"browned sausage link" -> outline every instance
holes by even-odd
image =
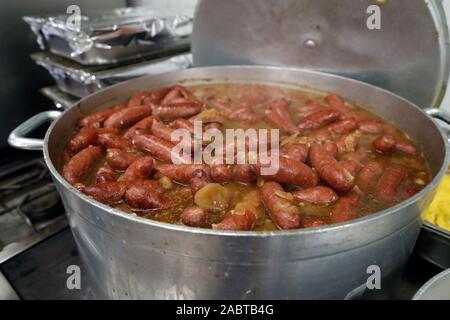
[[[82,192],[100,202],[107,204],[112,204],[117,203],[123,200],[127,189],[127,183],[119,181],[114,181],[112,182],[107,182],[99,184],[95,184],[90,186],[85,187]]]
[[[310,149],[310,161],[312,165],[317,171],[320,177],[332,187],[338,191],[348,191],[352,189],[355,183],[354,178],[347,169],[346,169],[340,164],[337,161],[325,148],[317,144],[313,144]]]
[[[339,164],[343,167],[355,178],[361,168],[361,164],[357,161],[353,159],[347,159],[339,161]]]
[[[115,107],[100,111],[90,114],[81,118],[78,122],[78,126],[81,127],[87,127],[87,126],[99,128],[107,118],[111,116],[114,113],[122,110],[126,108],[126,104],[119,104],[115,106]]]
[[[140,156],[133,152],[128,152],[124,150],[118,149],[108,149],[106,155],[106,161],[111,168],[117,171],[123,171],[127,169],[131,164],[132,163],[139,158],[139,157]]]
[[[211,179],[215,182],[219,183],[223,183],[231,181],[233,175],[232,171],[230,167],[224,164],[211,164],[210,167],[210,171]]]
[[[154,121],[152,126],[150,130],[153,135],[160,138],[170,142],[176,142],[171,140],[171,136],[174,129],[171,128],[163,123],[159,121]]]
[[[156,118],[152,116],[148,116],[137,122],[137,123],[127,130],[123,137],[127,139],[132,139],[133,136],[140,133],[145,132],[150,133],[150,129],[152,125]]]
[[[324,149],[334,158],[337,156],[338,152],[338,148],[335,142],[331,141],[328,141],[323,144]]]
[[[130,108],[139,106],[146,105],[150,103],[150,99],[151,95],[149,92],[143,91],[137,91],[129,100],[127,106],[128,107]]]
[[[266,110],[265,116],[267,121],[271,123],[280,129],[288,133],[294,134],[300,131],[292,122],[288,113],[287,108],[288,102],[284,99],[279,99],[274,101],[269,104]]]
[[[193,122],[190,121],[185,119],[178,119],[172,122],[172,124],[173,128],[178,129],[185,129],[189,131],[192,135],[194,132],[194,126]]]
[[[174,101],[178,101],[195,100],[194,96],[188,89],[183,87],[179,85],[175,85],[175,86],[170,87],[167,93],[164,97],[160,102],[161,106],[162,105],[168,104]]]
[[[236,181],[244,183],[251,183],[255,181],[256,181],[257,177],[253,168],[252,165],[248,164],[239,164],[235,165],[233,170],[234,170],[233,174]]]
[[[210,183],[210,180],[208,175],[204,170],[198,169],[193,172],[193,175],[189,182],[190,187],[193,195],[194,193],[194,196],[196,192],[201,189],[205,186]]]
[[[293,192],[291,193],[297,201],[309,203],[314,204],[329,204],[335,202],[338,198],[336,192],[332,189],[325,186],[317,186]]]
[[[380,136],[373,141],[373,146],[376,150],[384,153],[388,153],[392,152],[396,150],[396,140],[394,136],[387,134],[383,134],[385,135]]]
[[[365,119],[358,121],[358,127],[362,132],[372,134],[378,134],[382,132],[382,127],[381,123],[374,119]]]
[[[280,150],[280,152],[281,156],[297,161],[301,162],[305,162],[307,160],[309,149],[308,145],[304,144],[296,143],[295,144],[282,146]]]
[[[155,106],[153,109],[153,114],[163,120],[171,121],[175,120],[179,118],[187,118],[199,113],[201,110],[202,106],[199,102],[195,101],[188,101],[186,102],[182,102],[172,103],[165,105]]]
[[[97,142],[100,147],[107,149],[113,149],[132,150],[133,148],[132,142],[114,133],[102,133],[98,135],[98,137]]]
[[[376,189],[376,195],[378,199],[387,202],[393,202],[400,186],[407,178],[408,175],[406,169],[398,165],[392,165],[387,168],[379,180]]]
[[[72,156],[90,145],[95,145],[97,144],[97,140],[98,134],[97,129],[96,129],[92,127],[83,127],[69,142],[67,148],[70,156]]]
[[[172,88],[170,87],[164,87],[152,92],[151,93],[149,99],[151,104],[161,104],[162,100],[165,98]]]
[[[331,212],[331,219],[332,223],[338,223],[347,221],[356,218],[355,214],[361,202],[363,197],[363,193],[356,187],[344,196],[339,198],[339,199],[336,203]]]
[[[69,161],[66,165],[63,170],[63,176],[70,184],[74,184],[80,182],[89,172],[95,165],[97,161],[101,158],[102,154],[101,148],[94,146],[89,146],[78,153],[73,157]]]
[[[383,172],[383,166],[378,162],[374,161],[369,163],[363,167],[359,173],[356,178],[356,184],[359,188],[365,192],[369,192],[377,183]]]
[[[113,114],[105,121],[104,126],[105,128],[109,128],[122,129],[133,125],[142,119],[146,117],[151,115],[152,111],[150,106],[144,106],[139,106],[127,108],[123,110],[117,112]]]
[[[318,178],[315,172],[307,165],[301,162],[293,160],[283,157],[279,157],[279,167],[277,173],[270,175],[262,175],[262,168],[270,166],[259,163],[256,166],[256,170],[258,174],[265,178],[281,183],[293,184],[302,188],[306,188],[314,186],[318,184]]]
[[[328,94],[324,99],[328,104],[330,107],[344,114],[354,108],[352,106],[348,104],[343,102],[338,96],[333,94]]]
[[[355,135],[344,135],[346,136],[341,136],[339,137],[334,141],[337,147],[338,152],[339,154],[344,153],[354,152],[356,149],[358,145],[358,140],[357,140]]]
[[[120,179],[124,181],[132,181],[142,179],[144,179],[148,177],[152,171],[154,167],[154,159],[149,156],[141,157],[132,162],[128,167],[125,172]]]
[[[248,107],[244,107],[233,110],[231,113],[228,114],[228,118],[235,121],[240,121],[249,124],[253,123],[259,120],[259,118],[252,108]]]
[[[248,208],[241,212],[236,212],[232,214],[226,216],[219,224],[213,225],[213,229],[218,230],[241,231],[249,231],[253,229],[255,224],[257,220],[257,216],[254,209]]]
[[[329,125],[328,129],[338,134],[346,134],[350,133],[354,131],[358,128],[358,124],[354,118],[350,118],[342,120],[341,120],[330,125]]]
[[[202,227],[206,225],[207,221],[207,214],[201,207],[195,206],[189,206],[184,209],[181,215],[181,217],[183,224],[193,227]]]
[[[300,228],[301,224],[300,212],[299,209],[288,200],[283,197],[284,191],[281,186],[281,185],[275,182],[266,182],[261,188],[261,196],[264,204],[268,210],[272,220],[280,229],[293,229]]]
[[[109,167],[105,166],[103,166],[97,171],[95,179],[95,183],[97,184],[101,184],[109,182],[112,182],[116,180],[115,177],[114,173]]]
[[[311,228],[325,226],[328,224],[322,220],[318,219],[308,219],[310,220],[303,221],[303,227],[306,228]]]
[[[141,134],[133,137],[133,144],[139,149],[150,153],[157,158],[161,160],[172,162],[172,156],[178,161],[182,163],[190,162],[174,152],[173,150],[175,146],[174,144],[163,139],[147,134]]]
[[[208,165],[202,164],[178,164],[180,165],[172,164],[159,164],[155,166],[155,178],[167,177],[178,182],[183,183],[188,183],[194,176],[196,170],[200,170],[205,172],[209,176],[210,174]]]
[[[138,209],[150,210],[151,209],[163,209],[169,207],[169,202],[167,198],[163,195],[162,191],[162,187],[158,181],[150,180],[137,180],[129,185],[126,191],[125,196],[127,203],[132,207]]]
[[[404,152],[411,155],[415,155],[417,154],[417,150],[415,146],[410,142],[406,140],[401,140],[397,139],[396,145],[396,149],[400,151]]]
[[[326,108],[315,112],[304,117],[300,119],[298,126],[301,130],[319,129],[334,122],[334,121],[338,120],[341,114],[339,111],[330,108]]]

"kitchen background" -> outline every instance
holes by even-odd
[[[179,10],[181,5],[184,9],[191,9],[195,7],[196,0],[185,0],[181,1],[171,0],[164,1],[158,0],[99,0],[95,1],[81,0],[41,0],[37,2],[30,0],[20,0],[11,2],[5,1],[0,3],[0,37],[2,41],[2,48],[0,52],[0,77],[3,81],[0,87],[0,117],[2,125],[0,125],[0,150],[4,149],[10,152],[18,152],[7,147],[7,137],[12,129],[32,115],[49,108],[52,103],[39,92],[41,88],[50,85],[54,82],[46,70],[36,65],[30,58],[30,53],[40,50],[31,31],[29,27],[21,18],[25,15],[42,15],[47,13],[64,12],[69,5],[76,4],[80,6],[82,10],[90,10],[139,5],[151,5],[156,9],[165,8],[171,10]],[[448,91],[441,106],[450,112],[450,93]],[[447,16],[450,16],[450,0],[443,0]]]

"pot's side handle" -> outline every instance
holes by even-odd
[[[439,119],[449,125],[450,125],[450,114],[449,114],[438,108],[429,108],[424,111],[430,116],[433,118]],[[446,129],[442,128],[447,131],[448,141],[450,145],[450,131],[447,129]]]
[[[30,132],[37,128],[44,123],[50,120],[54,120],[60,116],[62,112],[58,111],[45,111],[35,115],[21,124],[15,129],[11,132],[8,138],[8,142],[11,146],[19,149],[30,150],[43,150],[44,139],[28,138],[26,137]]]

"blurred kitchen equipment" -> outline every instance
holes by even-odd
[[[447,269],[434,277],[425,284],[419,290],[413,298],[413,300],[450,300],[450,269]]]
[[[449,162],[446,151],[447,143],[436,123],[424,112],[409,102],[389,92],[361,82],[324,73],[286,68],[240,66],[189,69],[131,80],[105,89],[82,100],[62,114],[52,111],[36,115],[11,133],[9,141],[13,146],[25,149],[44,150],[44,156],[65,206],[73,233],[82,257],[92,275],[94,290],[99,297],[118,298],[170,298],[213,299],[350,298],[362,294],[366,287],[368,265],[376,265],[382,270],[381,278],[397,277],[412,251],[422,224],[420,214],[431,202],[437,186],[447,169]],[[81,193],[61,177],[57,168],[61,167],[61,155],[67,139],[72,133],[80,116],[106,107],[138,90],[150,90],[180,82],[186,85],[237,82],[288,86],[301,89],[335,93],[367,108],[374,113],[392,121],[421,146],[429,164],[433,178],[432,182],[412,198],[382,212],[340,224],[313,229],[271,232],[226,232],[175,225],[137,217],[100,203]],[[55,119],[43,140],[25,138],[27,133],[45,120]]]
[[[47,69],[51,75],[55,80],[57,85],[60,90],[71,95],[81,98],[110,85],[130,79],[150,74],[155,74],[184,69],[192,66],[192,59],[191,55],[186,53],[155,59],[139,61],[131,64],[105,67],[103,66],[82,66],[78,64],[47,52],[38,52],[31,55],[31,58],[39,65]]]
[[[156,11],[148,7],[127,7],[88,13],[81,12],[82,16],[79,26],[68,22],[70,15],[66,14],[43,16],[27,16],[23,19],[28,23],[35,34],[42,49],[64,57],[84,65],[97,65],[112,64],[142,57],[161,51],[161,48],[179,48],[182,44],[186,49],[189,45],[189,39],[192,29],[192,12],[182,13]]]
[[[45,87],[40,90],[41,93],[48,98],[53,102],[56,108],[61,109],[66,109],[71,106],[77,102],[78,98],[69,94],[66,93],[59,90],[57,86],[48,86],[50,87]]]
[[[340,0],[319,1],[315,0],[282,0],[278,1],[264,0],[199,0],[194,20],[192,47],[195,66],[229,65],[246,64],[292,66],[337,74],[356,79],[384,88],[401,96],[424,108],[439,106],[444,95],[449,74],[449,35],[441,0],[431,1],[416,0],[404,1]],[[367,23],[369,6],[378,4],[381,11],[381,29],[369,30]]]

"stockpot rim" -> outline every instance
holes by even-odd
[[[271,238],[274,237],[283,237],[312,234],[317,234],[354,227],[370,223],[401,210],[422,198],[440,183],[447,170],[450,163],[450,152],[448,146],[447,139],[441,127],[423,110],[413,103],[404,98],[385,89],[357,80],[333,74],[305,69],[292,67],[269,66],[226,65],[228,66],[217,66],[192,68],[184,71],[192,70],[193,73],[197,70],[209,71],[213,74],[217,71],[225,69],[269,70],[275,72],[296,72],[307,73],[324,77],[333,78],[368,87],[372,90],[380,91],[385,94],[401,100],[413,108],[415,108],[424,115],[439,132],[441,139],[441,144],[445,149],[445,158],[441,167],[438,172],[429,184],[417,194],[406,200],[392,207],[366,216],[340,223],[318,227],[301,229],[269,231],[225,231],[192,227],[162,222],[130,214],[97,201],[89,197],[68,183],[62,176],[53,164],[48,149],[48,143],[53,129],[60,120],[72,109],[87,100],[106,91],[112,91],[117,87],[125,85],[137,80],[141,80],[145,78],[151,78],[180,72],[178,71],[172,71],[156,75],[150,75],[143,77],[126,81],[107,87],[83,98],[67,109],[55,120],[50,125],[45,135],[43,147],[44,159],[47,166],[53,177],[70,192],[85,202],[120,218],[129,220],[134,223],[139,223],[151,227],[157,227],[172,231],[183,232],[191,234],[198,234],[214,236]]]

